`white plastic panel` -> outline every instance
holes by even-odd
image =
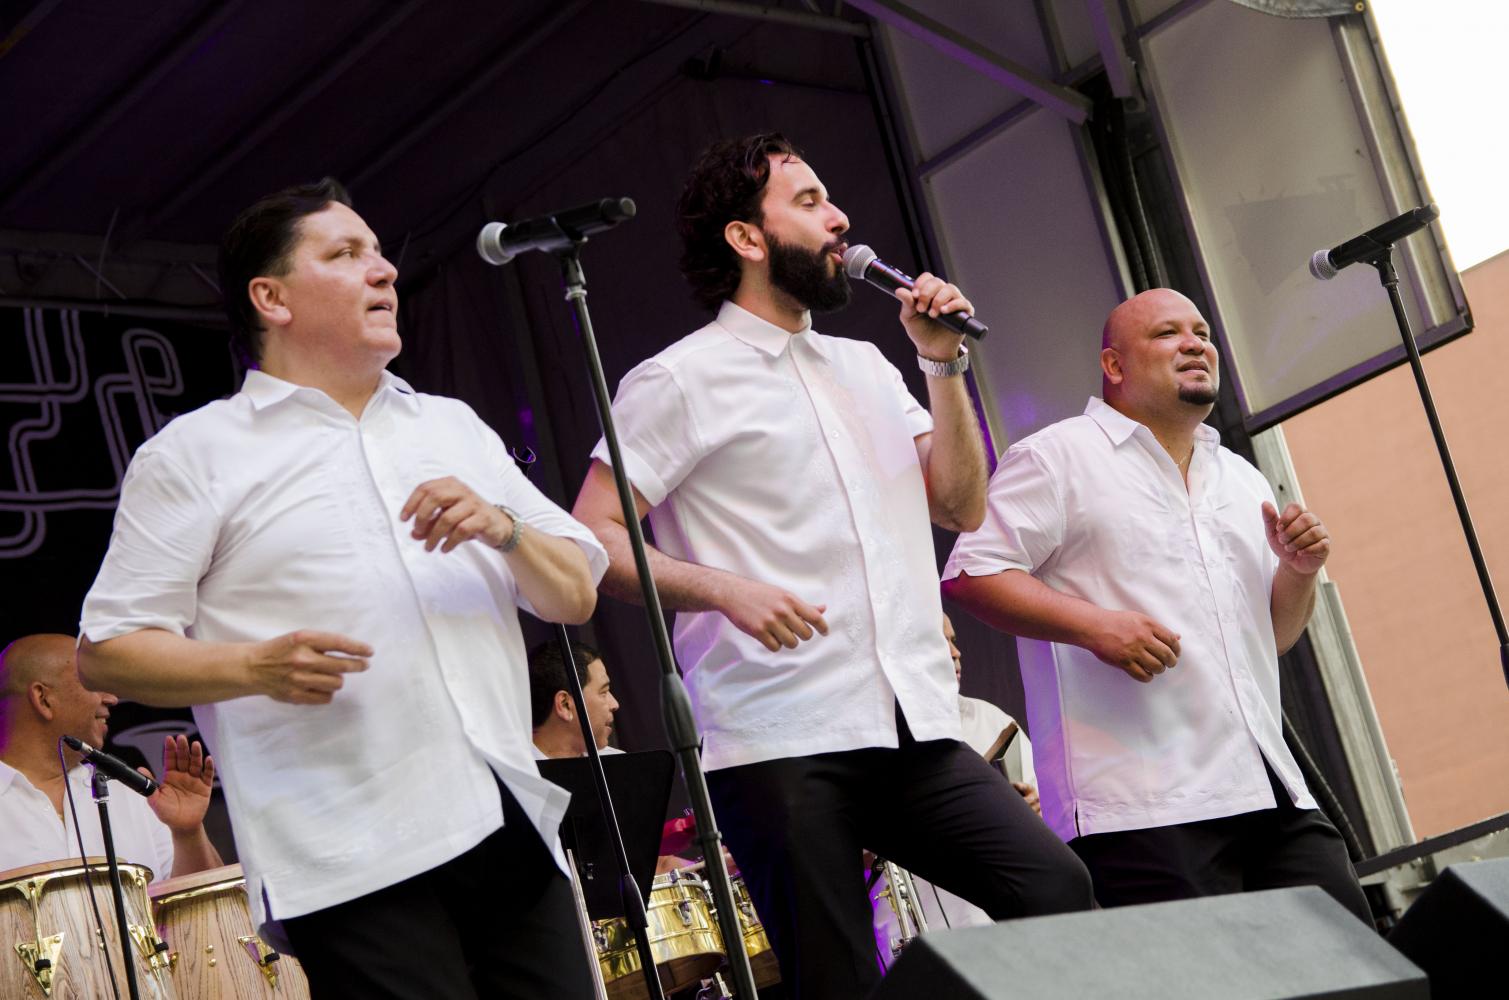
[[[1099,342],[1103,319],[1120,298],[1081,169],[1072,126],[1050,111],[1039,109],[952,164],[931,175],[927,187],[932,217],[947,258],[950,278],[964,288],[992,333],[973,349],[980,388],[989,408],[997,450],[1052,422],[1082,412],[1088,396],[1100,393]]]
[[[1235,375],[1246,414],[1260,413],[1335,379],[1400,344],[1390,306],[1371,267],[1356,265],[1329,282],[1315,281],[1307,271],[1308,258],[1316,248],[1332,246],[1391,217],[1348,86],[1329,23],[1323,19],[1280,19],[1221,0],[1214,0],[1150,34],[1143,43],[1161,117],[1166,128],[1226,340],[1228,371]],[[1415,332],[1423,332],[1403,255],[1397,257]],[[1430,235],[1417,234],[1404,245],[1434,253]]]
[[[926,160],[986,122],[1025,100],[1019,93],[960,64],[918,40],[890,28],[883,28],[917,153]],[[1032,4],[1023,0],[912,0],[909,6],[999,54],[1048,78],[1055,73]]]

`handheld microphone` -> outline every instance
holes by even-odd
[[[1413,209],[1333,248],[1316,251],[1309,263],[1310,274],[1320,280],[1329,280],[1347,266],[1373,256],[1388,246],[1425,227],[1439,216],[1437,206],[1433,203]]]
[[[123,761],[72,736],[65,735],[61,738],[65,744],[82,755],[85,761],[115,780],[144,796],[150,796],[158,789],[159,783],[154,779],[145,775],[131,767]]]
[[[862,280],[892,295],[898,288],[913,289],[916,283],[912,277],[880,260],[875,252],[867,245],[851,245],[843,255],[844,270],[851,279]],[[990,329],[966,312],[943,313],[936,317],[937,322],[977,340],[982,339]]]
[[[591,235],[611,228],[636,216],[636,206],[632,199],[625,197],[603,199],[510,225],[500,222],[490,222],[480,231],[476,245],[479,254],[488,264],[499,265],[507,264],[518,254],[535,249],[558,253],[582,242]]]

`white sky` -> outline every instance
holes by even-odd
[[[1441,226],[1457,269],[1464,270],[1509,248],[1509,125],[1502,107],[1509,68],[1509,3],[1504,0],[1372,0],[1371,5],[1431,192],[1441,211]]]

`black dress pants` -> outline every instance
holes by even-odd
[[[1302,885],[1319,885],[1370,926],[1373,922],[1368,903],[1355,875],[1343,838],[1320,810],[1296,808],[1284,786],[1269,767],[1268,774],[1278,805],[1274,808],[1220,818],[1152,828],[1079,836],[1068,844],[1092,872],[1097,902],[1106,907]]]
[[[804,1000],[837,1000],[865,997],[881,979],[862,857],[865,848],[978,905],[996,919],[1086,909],[1092,905],[1091,882],[1083,866],[1030,808],[1003,775],[962,743],[950,740],[915,742],[903,724],[899,749],[871,748],[770,761],[712,771],[707,778],[720,827],[746,881],[792,996]]]
[[[591,975],[568,881],[512,794],[500,784],[505,825],[473,849],[429,871],[361,897],[304,916],[283,920],[284,928],[307,975],[313,999],[348,998],[355,1000],[490,1000],[494,998],[537,998],[541,1000],[590,1000],[593,994]]]

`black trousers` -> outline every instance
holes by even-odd
[[[1030,809],[1001,773],[959,741],[914,741],[903,725],[899,749],[874,748],[775,760],[709,772],[708,781],[720,828],[745,879],[792,996],[806,1000],[839,1000],[865,996],[881,979],[862,859],[865,848],[980,906],[996,919],[1086,909],[1092,905],[1091,882],[1082,864]]]
[[[1069,843],[1093,875],[1097,902],[1106,907],[1302,885],[1319,885],[1370,926],[1373,922],[1368,903],[1355,875],[1344,842],[1334,825],[1319,810],[1295,808],[1285,787],[1269,767],[1268,775],[1278,804],[1276,808],[1183,824],[1081,836]]]
[[[556,866],[550,852],[512,795],[500,784],[506,825],[470,851],[429,871],[367,895],[303,916],[284,920],[284,928],[309,979],[312,997],[360,1000],[490,1000],[494,998],[538,998],[542,1000],[589,1000],[593,995],[590,969],[578,924],[569,883]]]

